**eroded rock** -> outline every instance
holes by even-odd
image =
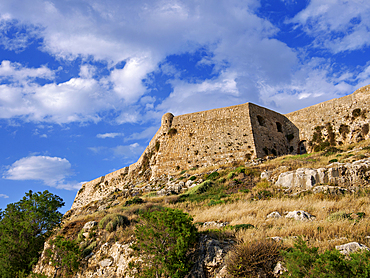
[[[351,253],[361,250],[365,250],[370,251],[370,247],[369,249],[366,245],[361,244],[357,242],[351,242],[346,244],[335,246],[336,249],[340,251],[340,253],[345,254],[343,255],[348,255]]]
[[[302,221],[312,220],[316,218],[312,215],[302,210],[296,210],[298,211],[294,211],[288,212],[288,214],[284,217],[289,218]]]

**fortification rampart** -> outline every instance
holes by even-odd
[[[370,86],[366,86],[359,89],[352,94],[347,96],[331,100],[296,111],[285,115],[299,130],[299,136],[302,143],[300,147],[307,148],[309,152],[316,146],[322,143],[331,141],[331,145],[340,145],[346,143],[357,142],[369,138],[370,98]]]
[[[157,178],[195,167],[203,167],[237,161],[244,161],[269,155],[295,154],[315,150],[320,150],[328,146],[334,146],[358,141],[370,138],[369,128],[370,92],[370,86],[366,86],[347,96],[322,103],[284,115],[250,103],[177,116],[167,113],[162,118],[161,126],[137,162],[129,166],[84,184],[77,195],[72,208],[78,207],[107,196],[117,189],[124,190],[131,190],[135,186]]]

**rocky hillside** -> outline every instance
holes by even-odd
[[[239,164],[229,164],[217,167],[195,168],[180,171],[175,175],[162,177],[148,181],[143,178],[144,173],[121,188],[117,187],[112,192],[104,181],[98,184],[99,190],[106,192],[101,199],[72,209],[65,214],[62,226],[55,232],[54,239],[58,234],[67,239],[76,240],[82,253],[82,259],[79,268],[72,277],[132,277],[138,274],[132,266],[141,262],[140,254],[134,252],[137,240],[134,226],[140,224],[142,213],[160,208],[179,209],[191,215],[198,232],[197,242],[188,253],[192,266],[187,277],[246,277],[235,270],[235,266],[242,270],[246,264],[254,266],[254,277],[277,277],[284,272],[284,263],[279,251],[292,246],[299,236],[310,246],[318,247],[320,252],[336,248],[342,250],[363,249],[369,246],[370,203],[369,199],[370,189],[370,140],[364,140],[356,144],[336,147],[329,146],[322,151],[303,155],[289,155],[276,158],[268,157]],[[53,277],[57,269],[45,261],[47,250],[54,247],[46,242],[44,251],[34,271]],[[244,266],[239,266],[234,258],[246,256],[249,252],[256,253],[261,252],[263,264],[253,264],[253,261],[243,261]],[[341,245],[351,243],[349,247]],[[122,181],[116,179],[117,185]],[[62,269],[58,275],[63,275]]]

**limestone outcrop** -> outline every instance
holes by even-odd
[[[299,192],[312,189],[315,193],[322,192],[335,192],[339,193],[348,190],[356,190],[360,187],[368,185],[370,176],[370,158],[368,158],[349,163],[340,163],[336,162],[328,165],[327,167],[316,169],[301,168],[294,171],[288,171],[280,174],[275,184],[277,186],[282,187],[285,191],[290,193]]]

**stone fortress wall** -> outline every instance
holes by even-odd
[[[308,152],[312,150],[308,144],[313,141],[315,134],[320,128],[323,138],[327,138],[330,132],[331,132],[336,145],[347,144],[370,138],[369,128],[370,116],[370,84],[357,90],[352,94],[339,98],[334,99],[293,112],[285,115],[299,130],[299,138],[303,148],[308,148]]]
[[[137,162],[129,166],[84,184],[77,195],[72,209],[107,195],[117,188],[121,188],[132,183],[132,179],[152,180],[163,175],[170,175],[186,169],[224,164],[230,162],[259,158],[269,155],[297,154],[312,150],[324,142],[330,142],[332,146],[351,143],[370,138],[369,126],[370,110],[370,85],[361,88],[352,94],[341,98],[328,101],[284,115],[250,103],[177,116],[168,113],[163,116],[161,126]],[[99,187],[99,195],[95,188]]]
[[[290,133],[295,132],[298,139],[298,130],[294,129],[286,117],[273,111],[250,103],[177,116],[167,113],[162,120],[162,134],[155,136],[159,152],[152,156],[151,165],[154,177],[196,167],[204,167],[260,157],[272,153],[279,155],[289,153],[290,144],[286,137]]]

